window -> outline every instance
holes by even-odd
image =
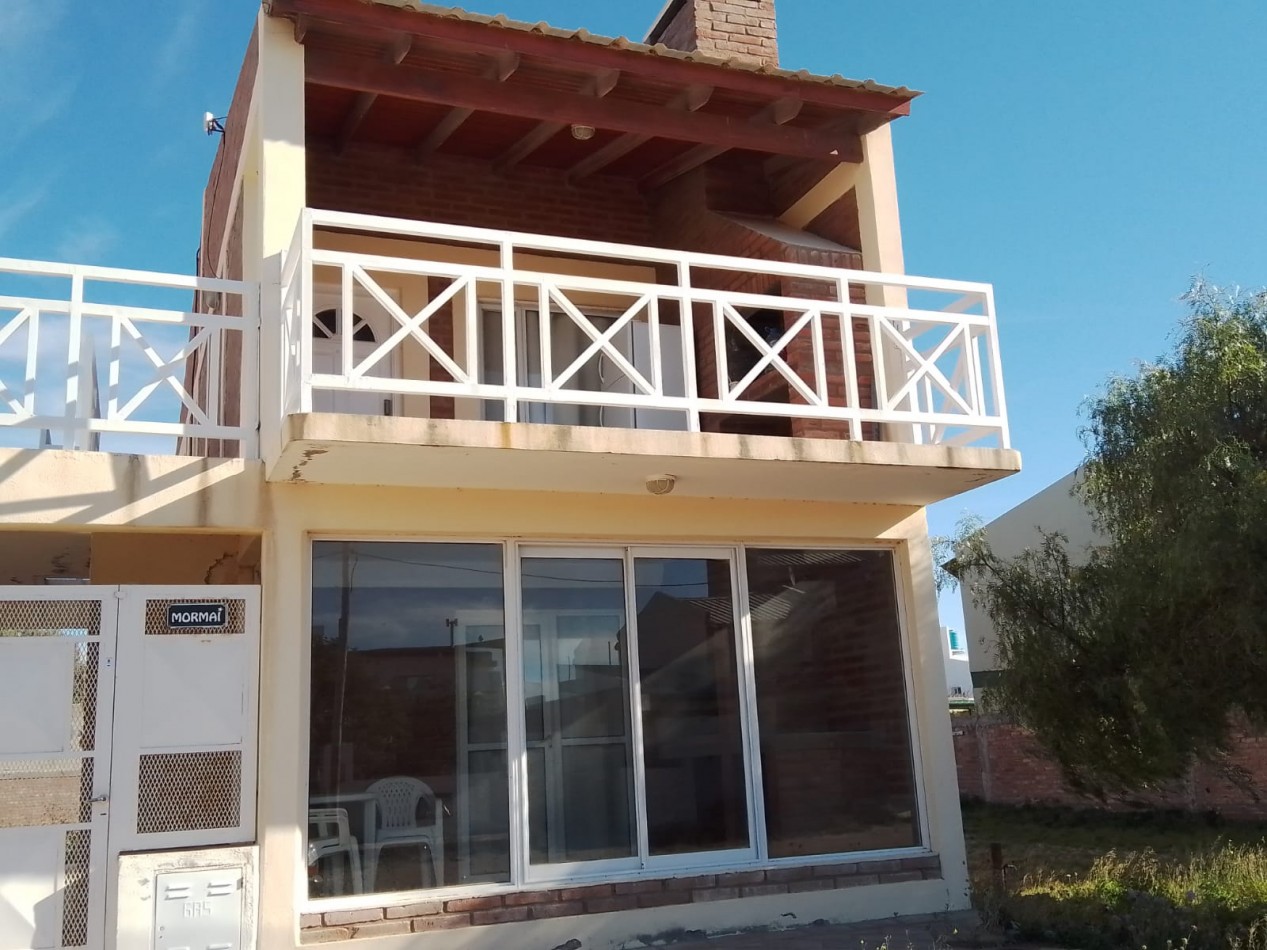
[[[508,602],[503,545],[414,542],[315,542],[313,551],[311,727],[308,852],[311,897],[491,884],[525,884],[708,867],[919,846],[920,831],[892,556],[888,551],[806,551],[750,549],[516,547]]]
[[[911,847],[920,840],[892,556],[884,551],[750,550],[747,555],[766,828],[772,858]]]
[[[308,858],[311,896],[422,889],[511,879],[506,738],[504,599],[501,546],[415,543],[315,542],[313,552],[312,635]]]

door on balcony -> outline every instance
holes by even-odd
[[[662,409],[568,404],[564,395],[555,401],[521,401],[518,421],[562,425],[679,430],[688,428],[685,413]],[[517,308],[515,325],[517,380],[528,388],[543,386],[540,315],[537,309]],[[636,391],[632,382],[606,353],[600,351],[583,365],[561,388],[586,393],[632,394]],[[549,332],[551,370],[557,378],[592,344],[591,339],[566,313],[552,313]],[[499,386],[504,378],[501,313],[498,308],[483,308],[481,326],[482,381]],[[653,355],[649,325],[635,320],[616,333],[611,345],[646,378],[651,380]],[[666,394],[684,396],[681,327],[665,324],[660,326],[660,355]],[[587,313],[588,318],[599,333],[605,333],[618,318],[613,314]],[[503,421],[503,406],[486,402],[484,419]]]
[[[341,295],[336,287],[317,287],[313,295],[313,373],[318,374],[342,375],[341,336],[345,323],[341,317]],[[399,415],[399,397],[389,393],[343,391],[313,388],[312,405],[314,412],[332,412],[379,416]],[[354,312],[351,320],[353,340],[352,352],[354,363],[369,357],[389,333],[393,320],[380,304],[364,293],[354,296]],[[384,378],[399,378],[399,349],[385,356],[369,370],[369,375]],[[389,291],[394,299],[398,295]]]

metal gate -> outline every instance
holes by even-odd
[[[259,608],[257,587],[74,587],[0,587],[0,950],[49,950],[110,947],[109,908],[118,853],[250,842],[254,837]]]

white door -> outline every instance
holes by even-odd
[[[114,874],[119,853],[253,842],[259,612],[257,587],[91,587],[0,587],[0,950],[111,947]]]
[[[341,295],[335,287],[315,288],[313,299],[314,318],[313,325],[312,369],[315,374],[342,375],[341,335],[345,323],[340,315]],[[358,363],[369,357],[389,334],[395,322],[379,303],[367,294],[361,293],[354,296],[353,333],[353,361]],[[334,412],[378,416],[399,414],[399,397],[390,394],[314,389],[312,401],[313,412]],[[369,375],[384,378],[398,378],[400,374],[398,349],[384,357],[369,370]],[[389,291],[394,299],[399,295]]]

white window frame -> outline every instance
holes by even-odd
[[[599,882],[613,883],[670,877],[685,874],[820,865],[927,856],[933,853],[919,715],[922,704],[916,687],[909,630],[911,591],[903,570],[905,559],[899,542],[869,539],[832,543],[795,540],[726,545],[632,544],[460,537],[311,535],[308,540],[309,563],[316,541],[496,545],[502,549],[506,658],[507,745],[511,750],[526,751],[524,706],[520,566],[524,556],[573,557],[606,557],[625,561],[627,623],[637,624],[632,566],[634,557],[730,558],[736,615],[737,661],[748,805],[750,849],[693,854],[546,865],[555,874],[533,873],[528,860],[528,815],[526,755],[508,753],[508,781],[510,785],[510,881],[395,892],[355,894],[323,898],[309,897],[303,852],[307,836],[301,833],[296,872],[299,913],[401,906],[424,900],[444,900],[519,892]],[[919,842],[908,847],[782,857],[769,857],[762,778],[753,645],[746,560],[748,550],[790,548],[813,550],[882,550],[890,553],[903,673],[903,680]],[[311,568],[304,572],[308,585],[305,630],[311,627]],[[297,814],[304,815],[309,792],[306,777],[301,783]],[[305,653],[304,690],[310,703],[311,665]],[[635,744],[635,760],[641,769],[642,747],[640,725]],[[300,741],[306,762],[309,752],[309,735],[306,729]],[[635,795],[644,795],[640,771],[635,781]],[[639,809],[640,835],[645,835],[645,810]],[[636,698],[631,665],[631,703]]]

